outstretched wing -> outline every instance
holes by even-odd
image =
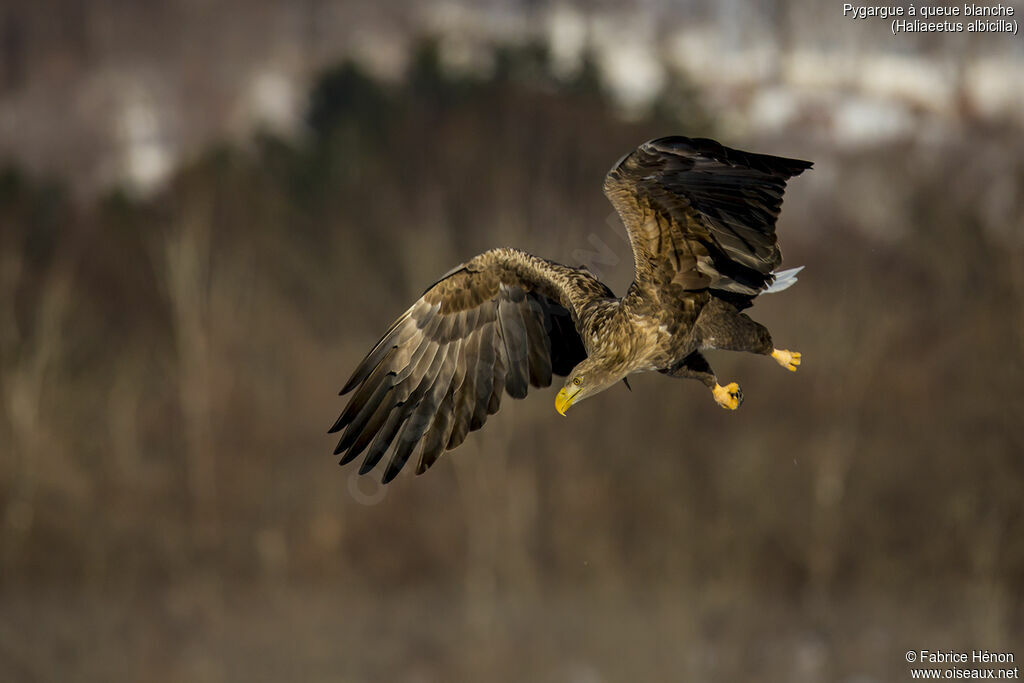
[[[589,274],[505,248],[488,252],[457,268],[433,286],[395,322],[355,370],[340,394],[355,392],[330,432],[343,432],[334,454],[342,454],[341,465],[366,452],[359,473],[369,472],[394,445],[383,479],[385,484],[395,477],[413,453],[418,453],[417,474],[429,468],[443,452],[459,446],[469,432],[480,428],[499,408],[503,392],[524,399],[530,386],[547,387],[554,375],[565,375],[587,355],[574,323],[582,306],[592,297],[610,295],[608,290]]]
[[[644,143],[614,166],[605,178],[604,191],[624,221],[633,248],[638,281],[665,282],[667,278],[689,290],[709,288],[755,296],[773,282],[773,271],[782,261],[774,230],[787,180],[812,166],[811,162],[743,152],[724,147],[713,140],[667,137]]]

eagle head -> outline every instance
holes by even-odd
[[[568,375],[564,385],[556,396],[555,405],[557,411],[564,416],[570,407],[610,387],[627,376],[628,371],[614,367],[598,358],[588,357],[574,368]]]

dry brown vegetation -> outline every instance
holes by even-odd
[[[508,244],[566,262],[587,258],[621,292],[630,279],[630,258],[599,189],[606,168],[638,142],[660,134],[714,134],[692,99],[679,118],[621,122],[587,76],[568,86],[546,78],[541,53],[510,50],[492,81],[445,79],[426,49],[403,84],[382,87],[347,65],[323,76],[313,94],[307,135],[296,143],[259,135],[246,147],[215,149],[179,172],[162,196],[144,202],[118,195],[76,206],[55,186],[8,170],[0,178],[0,672],[2,680],[431,680],[885,680],[908,675],[902,653],[908,648],[1013,648],[1024,634],[1024,526],[1020,497],[1024,474],[1024,155],[1018,135],[979,126],[941,144],[840,152],[796,138],[724,142],[817,161],[815,170],[792,182],[780,228],[787,265],[806,264],[799,285],[753,309],[782,345],[803,351],[805,364],[794,376],[762,358],[721,353],[711,358],[721,377],[742,382],[748,400],[737,414],[720,410],[700,385],[649,375],[599,396],[561,420],[547,391],[506,403],[499,415],[421,478],[406,472],[386,489],[334,466],[326,430],[344,404],[335,392],[380,332],[440,273],[489,247]]]

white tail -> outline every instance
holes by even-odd
[[[796,268],[786,270],[775,273],[775,279],[772,285],[767,288],[763,293],[776,293],[784,290],[790,287],[798,281],[796,276],[805,266],[801,266]]]

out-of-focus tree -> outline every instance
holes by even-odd
[[[74,492],[77,485],[70,462],[63,462],[71,471],[61,477],[53,466],[45,467],[40,461],[45,457],[62,460],[53,439],[52,420],[45,412],[44,397],[59,380],[62,360],[68,349],[67,314],[72,301],[77,254],[71,212],[58,187],[45,185],[38,187],[12,170],[0,171],[0,310],[0,398],[7,441],[3,498],[1,570],[6,574],[14,570],[35,521],[40,487],[60,490],[66,482],[64,493]]]

